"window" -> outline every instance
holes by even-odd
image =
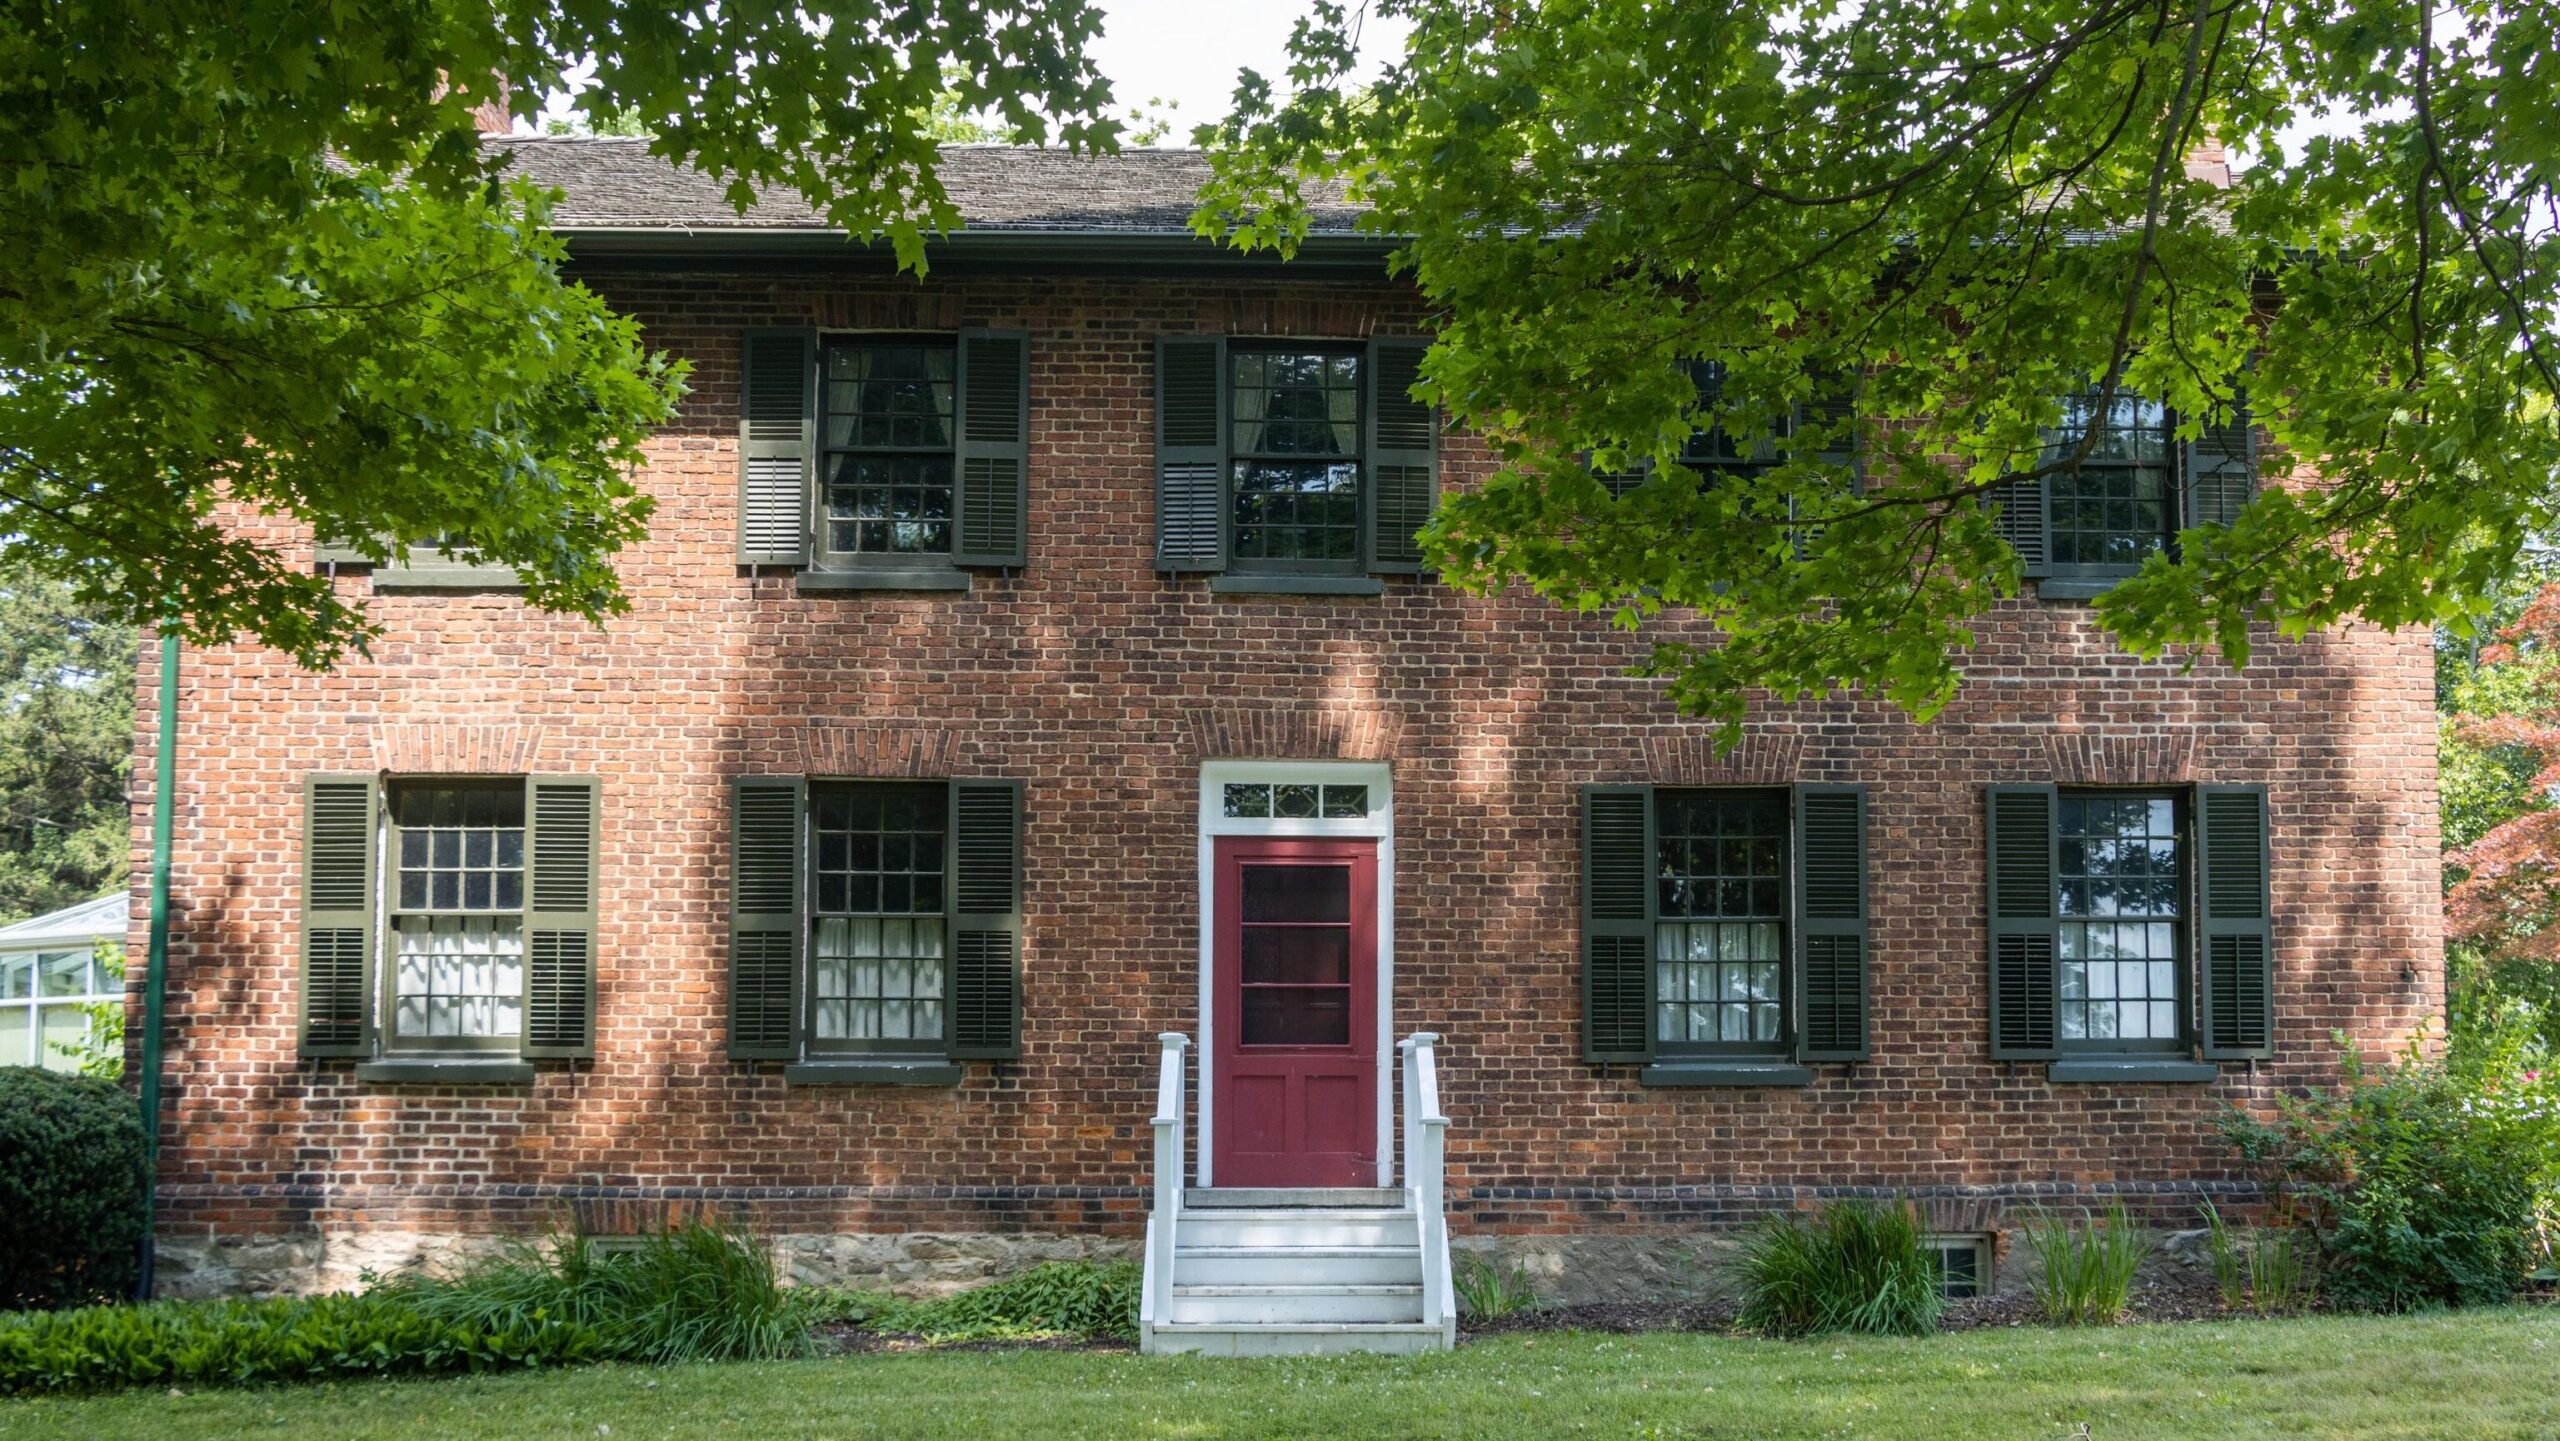
[[[948,870],[947,787],[861,785],[813,787],[813,959],[808,1007],[811,1051],[855,1053],[940,1049],[944,1036],[946,885]]]
[[[123,1006],[124,984],[119,954],[111,946],[102,960],[93,949],[70,949],[0,954],[0,1066],[37,1066],[63,1071],[76,1070],[78,1061],[55,1048],[79,1046],[92,1025],[87,1008],[103,1002]]]
[[[1360,406],[1362,357],[1355,353],[1305,350],[1275,351],[1237,349],[1231,353],[1233,560],[1235,568],[1356,573],[1359,568],[1362,471]]]
[[[1975,1235],[1934,1235],[1923,1238],[1923,1245],[1935,1252],[1940,1261],[1942,1294],[1949,1300],[1971,1299],[1988,1294],[1992,1277],[1990,1237]]]
[[[2179,799],[2172,794],[2062,791],[2057,797],[2058,1037],[2065,1049],[2182,1049],[2181,1000],[2184,858]]]
[[[2176,527],[2177,508],[2170,415],[2160,403],[2119,390],[2107,408],[2102,436],[2075,469],[2054,472],[2045,479],[2051,565],[2056,573],[2128,570],[2137,567],[2148,553],[2165,549]],[[2058,461],[2080,445],[2099,416],[2099,392],[2094,388],[2066,398],[2062,424],[2046,433],[2045,462]]]
[[[1869,1054],[1866,792],[1863,786],[1807,783],[1785,788],[1677,789],[1638,785],[1592,785],[1582,790],[1583,1054],[1588,1061],[1649,1063],[1639,1079],[1647,1085],[1803,1085],[1812,1080],[1809,1064],[1862,1062]]]
[[[1788,806],[1783,791],[1665,791],[1657,797],[1656,1039],[1658,1050],[1782,1050],[1786,1010],[1784,987]]]
[[[526,798],[522,782],[408,783],[392,788],[390,812],[394,872],[390,910],[386,1048],[394,1051],[514,1049],[523,1034]]]
[[[759,776],[734,781],[728,1053],[739,1060],[784,1060],[786,1081],[846,1083],[951,1083],[961,1079],[953,1060],[1010,1058],[1018,1054],[1021,914],[1021,784],[1000,779],[918,782]]]
[[[514,1079],[532,1074],[519,1060],[593,1055],[599,831],[599,785],[588,777],[400,777],[316,773],[306,779],[300,1000],[301,1054],[376,1062],[378,1079]]]
[[[1356,819],[1369,815],[1369,788],[1364,784],[1266,783],[1226,783],[1221,790],[1223,815],[1231,819]]]
[[[956,354],[950,341],[895,337],[830,338],[824,346],[821,554],[836,561],[931,557],[946,562],[953,547]]]

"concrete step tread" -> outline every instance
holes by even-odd
[[[1409,1197],[1403,1188],[1191,1188],[1182,1192],[1184,1209],[1297,1209],[1339,1207],[1393,1208],[1406,1206]]]
[[[1409,1208],[1363,1207],[1318,1208],[1213,1208],[1184,1209],[1177,1214],[1177,1221],[1296,1223],[1315,1225],[1338,1222],[1383,1222],[1417,1219],[1417,1213]]]
[[[1202,1334],[1407,1334],[1438,1333],[1442,1327],[1429,1321],[1360,1322],[1174,1322],[1158,1321],[1152,1328],[1159,1335]]]
[[[1195,1284],[1177,1283],[1173,1288],[1174,1295],[1182,1297],[1295,1297],[1420,1295],[1422,1288],[1419,1283],[1366,1283],[1244,1284],[1213,1283]]]
[[[1234,1258],[1269,1258],[1274,1260],[1341,1257],[1356,1258],[1389,1257],[1393,1258],[1418,1257],[1420,1248],[1415,1244],[1370,1245],[1278,1245],[1194,1246],[1180,1243],[1177,1236],[1176,1261],[1193,1257],[1225,1259]]]

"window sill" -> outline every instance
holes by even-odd
[[[953,567],[909,570],[800,571],[795,580],[800,593],[872,591],[910,591],[965,592],[971,588],[971,575]]]
[[[782,1075],[787,1086],[865,1086],[869,1085],[952,1086],[964,1080],[965,1070],[960,1064],[940,1059],[912,1060],[831,1060],[799,1062],[786,1065]]]
[[[494,1085],[527,1085],[534,1080],[536,1072],[532,1063],[510,1057],[481,1059],[392,1058],[359,1063],[354,1070],[359,1083]]]
[[[1771,1059],[1763,1060],[1687,1060],[1655,1063],[1645,1066],[1639,1074],[1639,1084],[1650,1087],[1801,1087],[1809,1085],[1815,1076],[1811,1068],[1788,1061]]]
[[[520,592],[523,588],[521,579],[512,568],[500,567],[385,567],[373,569],[373,586],[378,591],[419,590],[467,590]]]
[[[2210,1083],[2219,1075],[2218,1068],[2210,1063],[2170,1057],[2156,1058],[2109,1058],[2054,1061],[2048,1068],[2047,1081],[2059,1084],[2102,1083],[2144,1083],[2197,1084]]]
[[[2120,575],[2049,577],[2037,582],[2038,599],[2052,601],[2091,601],[2112,590],[2135,573],[2129,570]]]
[[[1240,575],[1229,573],[1212,576],[1209,589],[1214,594],[1249,594],[1358,596],[1381,596],[1384,592],[1383,582],[1372,576],[1325,575]]]

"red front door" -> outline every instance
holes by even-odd
[[[1375,1185],[1376,1179],[1376,841],[1370,840],[1222,837],[1215,842],[1214,1184],[1241,1187],[1334,1187]]]

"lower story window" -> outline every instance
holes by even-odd
[[[949,828],[946,786],[874,785],[819,786],[813,792],[813,897],[809,1014],[812,1051],[939,1050],[945,1035],[946,890]]]
[[[1938,1235],[1925,1238],[1924,1243],[1939,1258],[1942,1294],[1949,1300],[1969,1299],[1988,1294],[1991,1278],[1989,1237],[1978,1235]]]
[[[2181,808],[2174,793],[2064,792],[2057,797],[2058,868],[2058,1036],[2063,1047],[2086,1049],[2175,1049],[2180,1045],[2184,862]]]
[[[1776,1050],[1783,1042],[1788,805],[1784,791],[1664,791],[1658,793],[1656,827],[1657,920],[1655,934],[1657,1048],[1666,1052]]]
[[[526,792],[522,782],[496,783],[403,783],[391,792],[391,842],[395,879],[389,918],[392,944],[389,1044],[394,1048],[488,1049],[513,1047],[523,1034]]]

